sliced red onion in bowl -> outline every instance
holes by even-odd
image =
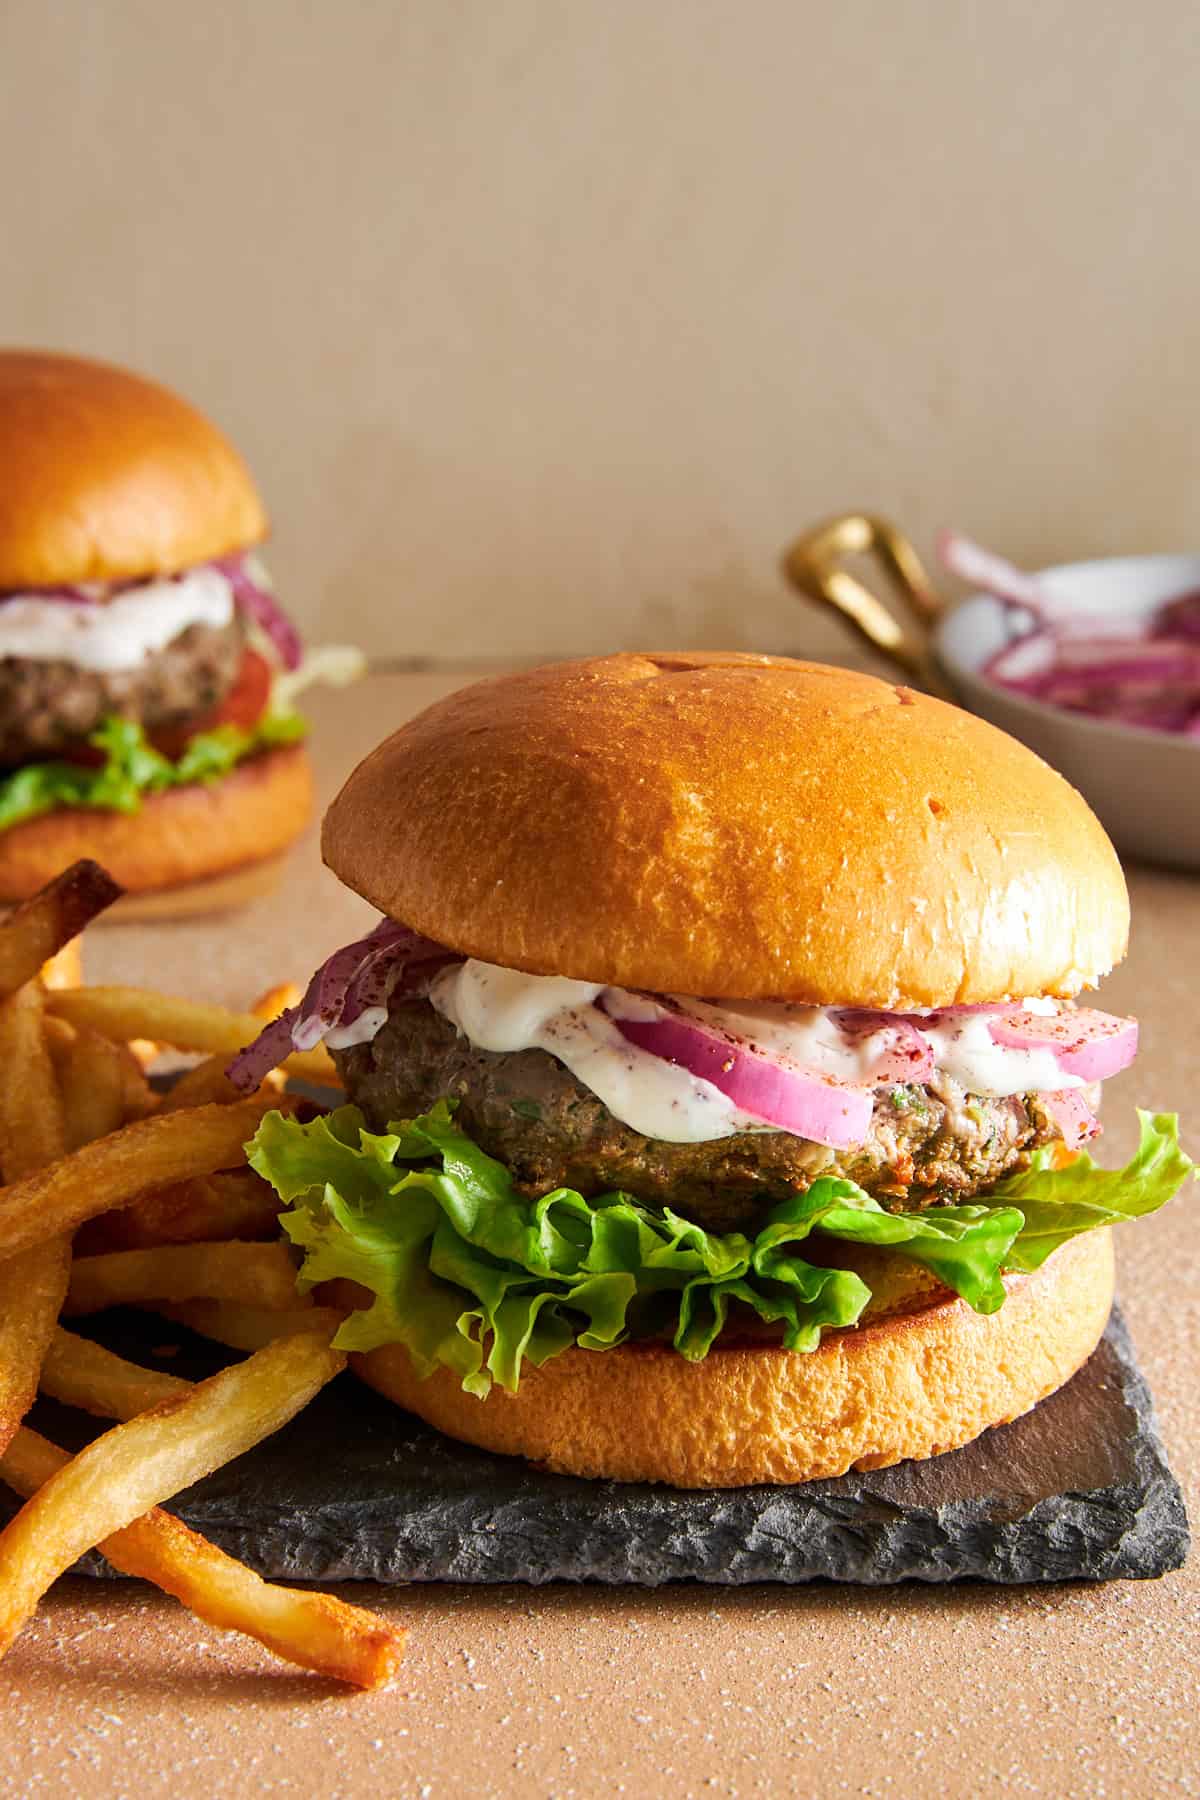
[[[1050,1049],[1063,1073],[1089,1083],[1104,1080],[1128,1066],[1137,1054],[1138,1026],[1134,1019],[1117,1017],[1089,1008],[1067,1009],[1049,1015],[1017,1009],[993,1019],[988,1027],[993,1040],[1001,1046],[1024,1050]]]
[[[1200,644],[1200,588],[1182,595],[1164,605],[1157,613],[1152,635],[1156,637],[1177,638]]]
[[[230,581],[237,606],[262,629],[273,645],[285,669],[292,671],[299,667],[303,657],[303,646],[299,632],[283,610],[269,587],[250,569],[248,557],[241,552],[214,559],[213,565]]]
[[[1039,582],[996,553],[990,551],[964,535],[950,530],[944,530],[938,535],[937,546],[939,558],[950,572],[993,595],[1008,605],[1028,612],[1040,623],[1047,619],[1047,595]]]
[[[939,553],[945,566],[1018,611],[1029,624],[992,654],[978,671],[982,678],[1037,702],[1104,721],[1194,738],[1200,737],[1200,589],[1164,602],[1147,622],[1114,614],[1087,616],[1048,586],[956,533],[945,532],[939,540]]]
[[[619,1004],[610,990],[597,1002],[632,1045],[675,1065],[714,1086],[745,1113],[769,1125],[835,1149],[850,1148],[867,1137],[875,1099],[870,1088],[852,1087],[807,1072],[791,1064],[768,1058],[741,1042],[665,1005],[652,1002],[655,1017],[644,1016],[650,1008],[639,998],[636,1017],[620,1017]]]

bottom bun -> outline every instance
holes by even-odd
[[[180,787],[152,796],[133,814],[71,808],[59,809],[0,833],[0,902],[26,899],[79,857],[94,857],[131,895],[178,888],[276,857],[302,833],[313,809],[313,784],[310,763],[302,746],[290,746],[252,756],[219,781]]]
[[[495,1387],[483,1402],[463,1392],[455,1375],[444,1367],[422,1382],[402,1346],[389,1346],[351,1359],[370,1386],[451,1436],[564,1473],[694,1488],[796,1483],[933,1456],[966,1444],[989,1427],[1010,1421],[1065,1384],[1096,1348],[1111,1309],[1114,1279],[1111,1233],[1100,1229],[1068,1242],[1036,1274],[1008,1276],[1003,1309],[983,1317],[943,1289],[869,1325],[829,1333],[811,1355],[748,1342],[719,1342],[704,1361],[692,1364],[664,1344],[631,1344],[609,1351],[568,1350],[539,1368],[525,1367],[515,1396]]]

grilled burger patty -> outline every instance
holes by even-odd
[[[846,1176],[895,1212],[963,1201],[994,1183],[1033,1147],[1060,1135],[1033,1095],[996,1100],[972,1095],[944,1077],[929,1086],[878,1089],[870,1133],[865,1142],[841,1153],[782,1132],[747,1133],[700,1143],[675,1144],[647,1138],[622,1123],[554,1057],[539,1049],[501,1055],[476,1049],[425,1000],[397,999],[391,1004],[388,1020],[371,1043],[332,1052],[350,1095],[375,1131],[429,1109],[441,1097],[457,1099],[456,1121],[482,1148],[509,1167],[519,1188],[533,1197],[565,1185],[589,1196],[619,1188],[654,1208],[667,1206],[712,1230],[752,1227],[757,1215],[823,1174]]]
[[[115,714],[138,721],[149,729],[182,724],[220,704],[235,683],[245,645],[245,630],[237,616],[225,627],[192,624],[161,651],[148,656],[133,669],[109,672],[91,671],[64,660],[42,661],[11,657],[0,658],[0,765],[11,766],[48,758],[87,737],[106,717]]]

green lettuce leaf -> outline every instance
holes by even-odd
[[[1003,1304],[1002,1270],[1035,1268],[1070,1235],[1160,1207],[1194,1168],[1178,1146],[1174,1117],[1142,1115],[1142,1146],[1124,1171],[1101,1171],[1085,1156],[1065,1170],[1050,1170],[1048,1152],[995,1191],[1001,1203],[938,1207],[922,1213],[889,1213],[852,1182],[826,1177],[770,1210],[756,1236],[711,1233],[671,1212],[655,1213],[617,1192],[590,1201],[565,1188],[531,1201],[517,1192],[506,1169],[456,1128],[445,1101],[426,1115],[374,1135],[349,1105],[305,1125],[276,1113],[265,1117],[250,1148],[250,1162],[287,1204],[282,1227],[302,1254],[302,1288],[342,1276],[370,1291],[373,1303],[351,1315],[336,1340],[353,1351],[402,1342],[423,1374],[447,1365],[470,1393],[487,1394],[493,1381],[515,1390],[524,1359],[537,1365],[571,1345],[600,1351],[633,1336],[667,1335],[681,1355],[699,1361],[713,1345],[735,1302],[780,1328],[781,1342],[798,1352],[815,1349],[824,1329],[855,1324],[871,1296],[859,1274],[803,1260],[796,1247],[812,1234],[885,1248],[925,1267],[982,1313]]]
[[[1200,1177],[1200,1171],[1179,1145],[1177,1115],[1152,1114],[1139,1108],[1140,1144],[1131,1161],[1118,1171],[1100,1168],[1085,1151],[1063,1169],[1053,1169],[1054,1149],[1051,1145],[1034,1153],[1027,1168],[1001,1180],[992,1192],[1021,1211],[1025,1222],[1007,1260],[1007,1268],[1028,1272],[1038,1269],[1053,1251],[1078,1233],[1152,1213],[1171,1199],[1189,1177]]]
[[[147,796],[180,785],[217,781],[254,752],[299,741],[307,734],[306,721],[293,712],[268,712],[249,729],[227,724],[192,737],[179,760],[173,761],[152,748],[138,723],[118,717],[107,718],[87,742],[104,754],[104,762],[93,769],[58,759],[29,764],[0,778],[0,831],[64,806],[131,813],[137,812]]]

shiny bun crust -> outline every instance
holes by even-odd
[[[698,654],[621,655],[549,666],[476,684],[440,701],[393,735],[355,770],[326,817],[322,850],[333,871],[385,913],[462,952],[509,967],[662,992],[897,1008],[1073,993],[1101,977],[1125,952],[1129,908],[1120,864],[1103,830],[1078,793],[1031,751],[977,717],[907,688],[838,668],[780,658]]]
[[[216,783],[178,788],[149,797],[138,812],[130,815],[86,809],[59,809],[0,833],[0,901],[11,902],[28,897],[77,858],[90,857],[101,863],[131,895],[178,887],[273,858],[299,836],[311,815],[313,800],[312,772],[305,750],[294,745],[253,756]]]
[[[268,528],[262,503],[248,470],[230,443],[203,415],[167,389],[122,369],[75,357],[27,351],[0,351],[0,590],[129,579],[173,572],[260,541]]]
[[[484,1402],[465,1393],[446,1368],[421,1382],[403,1348],[391,1347],[351,1358],[359,1374],[378,1391],[452,1437],[573,1475],[697,1488],[796,1483],[938,1455],[1022,1414],[1064,1384],[1095,1349],[1109,1314],[1113,1292],[1113,1256],[1109,1230],[1075,1239],[1049,1259],[1037,1275],[1009,1277],[1002,1310],[982,1317],[943,1290],[871,1325],[830,1333],[811,1356],[753,1344],[718,1345],[703,1362],[691,1364],[668,1347],[633,1345],[596,1353],[573,1348],[536,1369],[524,1368],[516,1395],[495,1388]]]

